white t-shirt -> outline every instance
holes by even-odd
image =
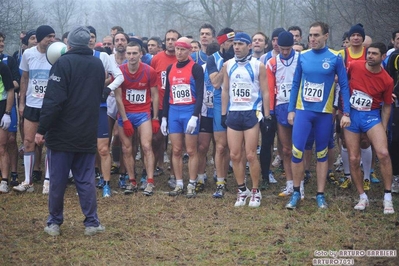
[[[50,70],[52,66],[48,62],[46,58],[46,54],[39,52],[36,46],[35,46],[28,49],[23,53],[20,65],[20,68],[22,71],[29,72],[29,78],[27,90],[26,95],[26,106],[37,108],[41,108],[46,90]]]

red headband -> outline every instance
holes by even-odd
[[[235,37],[235,33],[233,32],[229,32],[229,33],[219,36],[217,36],[217,41],[219,45],[223,44],[226,41],[231,38],[234,38]]]
[[[190,49],[191,51],[192,48],[190,44],[188,44],[185,42],[180,41],[176,41],[175,43],[175,47],[184,47],[182,48]]]

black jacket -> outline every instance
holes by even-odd
[[[71,152],[95,153],[96,151],[99,110],[100,102],[105,79],[105,71],[101,60],[93,56],[93,51],[87,47],[83,48],[73,48],[59,58],[50,70],[49,79],[40,115],[39,127],[37,132],[45,136],[46,146],[53,150]]]

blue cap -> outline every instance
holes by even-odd
[[[283,31],[279,33],[278,38],[278,45],[284,47],[288,47],[293,46],[294,43],[293,34],[287,31]]]
[[[365,32],[362,24],[359,23],[351,27],[348,34],[349,34],[349,38],[352,34],[356,33],[360,34],[362,37],[364,42],[365,38]]]
[[[247,34],[243,32],[239,32],[235,34],[234,41],[236,41],[243,42],[247,44],[251,44],[251,37]]]

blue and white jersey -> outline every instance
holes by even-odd
[[[206,64],[208,56],[201,50],[200,51],[191,53],[191,57],[195,63],[196,63],[202,66],[204,64]]]
[[[206,68],[206,64],[205,63],[202,67],[204,71],[204,89],[203,102],[201,110],[201,115],[202,117],[206,117],[213,118],[214,98],[214,92],[215,90],[209,78],[208,72]]]
[[[227,71],[229,78],[229,101],[230,105],[228,109],[230,111],[245,111],[256,110],[261,111],[262,105],[262,93],[260,89],[259,78],[259,71],[261,62],[256,59],[252,57],[249,61],[245,62],[237,62],[234,58],[227,61]]]
[[[26,106],[37,108],[41,108],[46,90],[49,77],[50,70],[52,66],[50,64],[47,60],[45,53],[39,52],[36,46],[35,46],[28,49],[26,49],[22,56],[22,59],[20,65],[20,69],[25,72],[29,72],[29,78],[28,85],[26,93]]]
[[[207,64],[206,63],[207,69],[207,71],[209,75],[216,72],[220,72],[223,66],[224,61],[221,55],[220,56],[220,52],[215,52],[215,53],[208,57]],[[221,92],[222,92],[221,88],[218,88],[214,90],[214,104],[218,104],[221,105]]]

